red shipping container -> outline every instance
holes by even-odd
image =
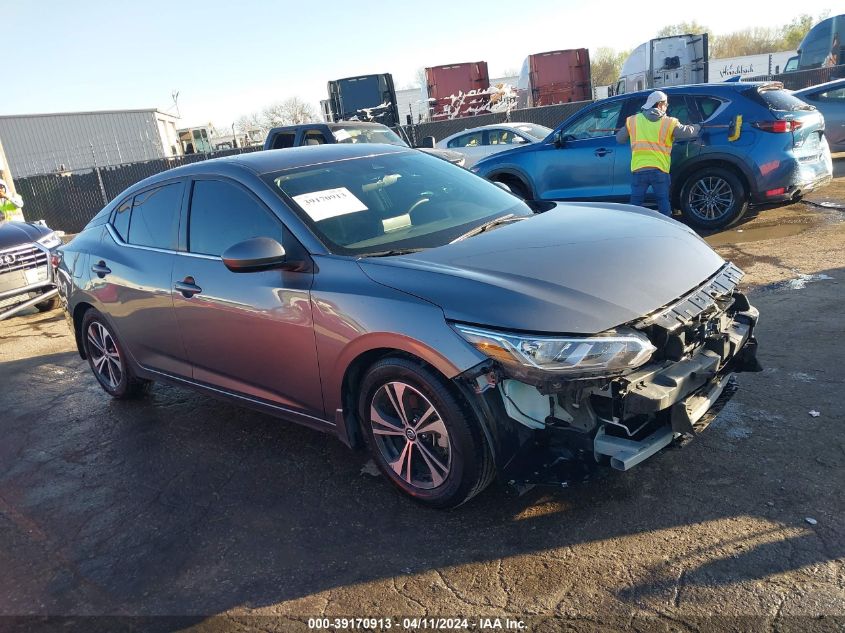
[[[530,55],[528,59],[528,63],[531,97],[529,104],[535,107],[593,99],[588,48],[553,51]]]
[[[482,62],[451,64],[426,68],[425,71],[430,110],[434,120],[474,115],[486,110],[489,98],[486,92],[489,88],[489,80],[487,62]]]

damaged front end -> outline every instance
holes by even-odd
[[[546,338],[507,334],[456,324],[457,330],[492,359],[459,376],[456,380],[475,405],[481,418],[488,421],[486,430],[503,480],[520,489],[536,484],[564,485],[586,479],[608,466],[625,472],[674,442],[688,440],[705,427],[735,390],[733,373],[760,371],[753,332],[759,314],[736,287],[744,273],[728,262],[704,284],[669,305],[613,331],[592,337]]]

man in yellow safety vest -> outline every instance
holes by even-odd
[[[23,206],[23,200],[19,195],[7,193],[7,184],[0,178],[0,221],[12,219],[14,214]]]
[[[642,207],[647,189],[651,186],[657,201],[659,213],[672,217],[670,198],[670,169],[671,149],[674,141],[696,137],[701,129],[699,125],[682,125],[677,118],[665,116],[668,106],[668,97],[663,91],[655,91],[649,95],[640,112],[628,117],[624,126],[616,134],[617,143],[626,143],[630,138],[631,152],[632,186],[630,204]]]

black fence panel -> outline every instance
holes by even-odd
[[[512,110],[508,113],[502,112],[423,123],[403,127],[412,140],[417,143],[426,136],[433,136],[437,141],[464,130],[480,126],[501,123],[508,121],[516,122],[533,123],[553,128],[570,116],[591,103],[591,101],[583,101],[563,104],[523,109]]]
[[[845,77],[845,65],[839,65],[825,68],[814,68],[814,69],[769,75],[762,75],[743,79],[743,81],[780,81],[786,89],[797,90]]]
[[[128,187],[150,176],[184,164],[188,164],[205,160],[260,150],[261,146],[220,151],[208,154],[197,154],[96,168],[71,172],[43,174],[15,179],[16,190],[24,199],[23,215],[27,221],[44,220],[50,228],[76,234],[107,204]]]

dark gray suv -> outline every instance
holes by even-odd
[[[334,434],[350,446],[365,442],[385,476],[413,498],[437,507],[457,506],[485,488],[496,475],[515,484],[558,483],[584,477],[606,465],[624,471],[705,425],[715,401],[726,396],[732,372],[757,369],[753,331],[758,314],[736,287],[743,273],[717,255],[691,229],[648,210],[623,205],[528,203],[459,167],[412,150],[383,145],[336,144],[264,152],[198,163],[161,173],[130,188],[99,213],[61,253],[57,278],[78,347],[104,390],[118,399],[141,394],[156,380],[186,386]]]

